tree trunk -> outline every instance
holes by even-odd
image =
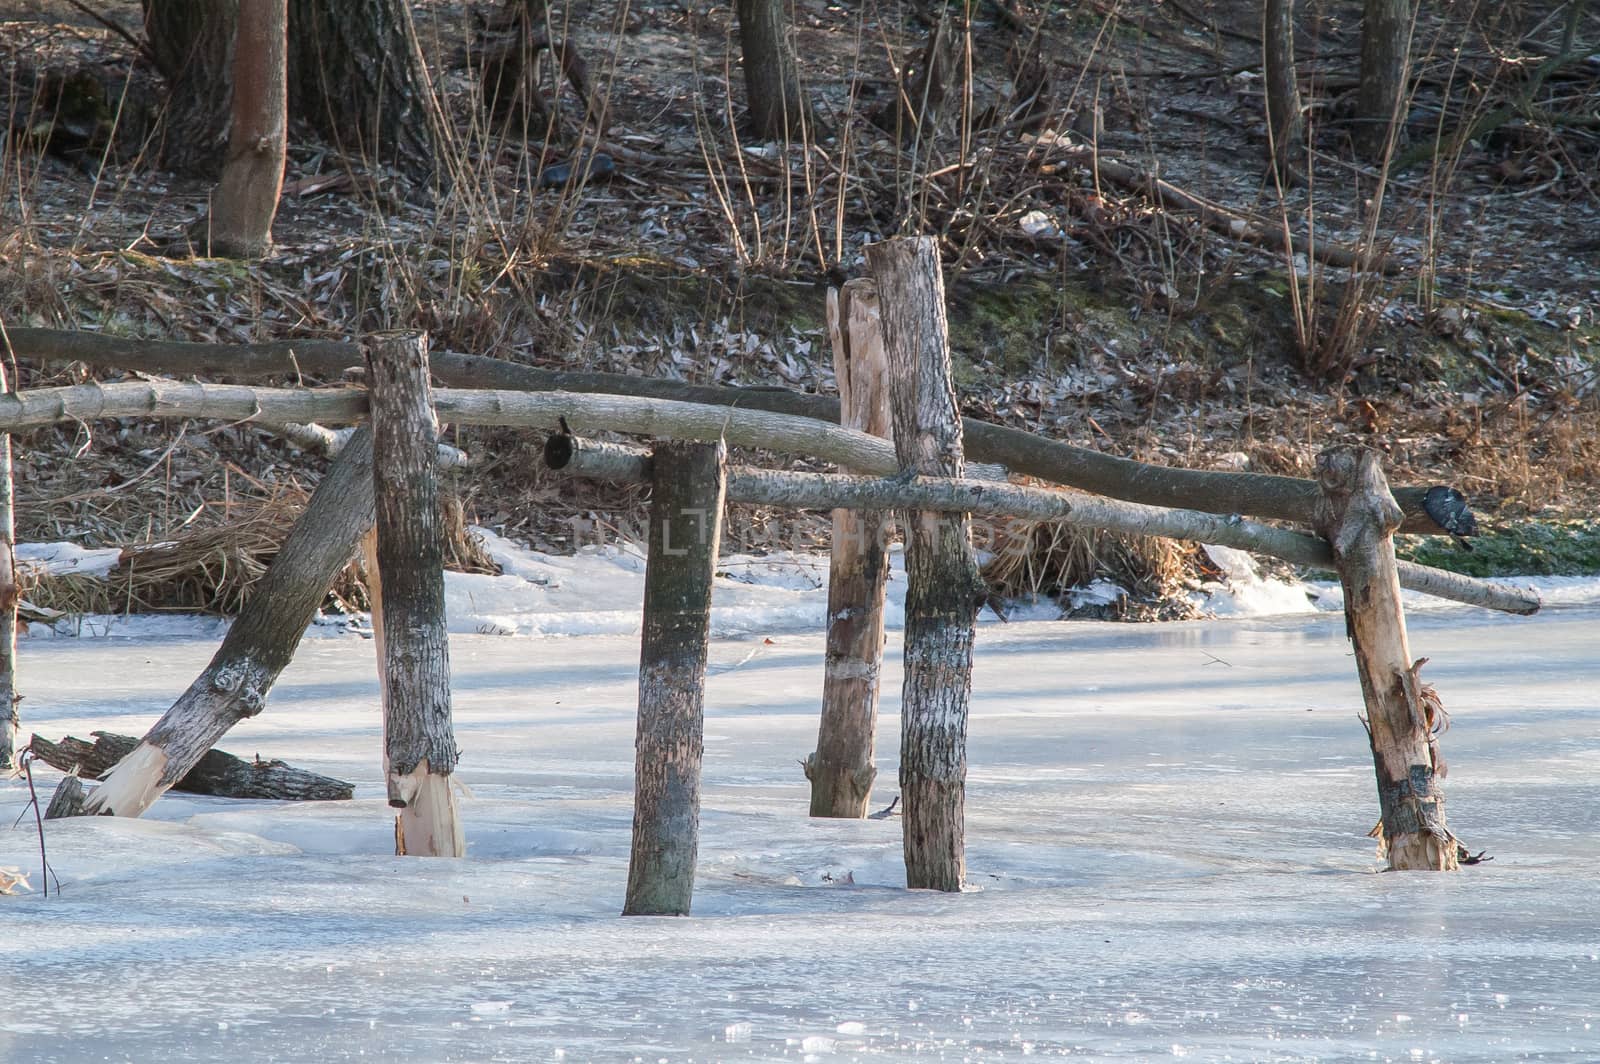
[[[1319,527],[1331,545],[1344,593],[1347,630],[1355,654],[1367,715],[1365,720],[1376,769],[1382,833],[1391,870],[1455,870],[1458,865],[1456,840],[1447,829],[1436,734],[1443,726],[1442,714],[1435,711],[1437,696],[1423,690],[1409,649],[1391,536],[1400,521],[1400,509],[1391,497],[1375,452],[1342,446],[1325,451],[1318,459],[1318,475],[1325,492],[1325,507]]]
[[[960,891],[964,880],[964,801],[967,729],[975,619],[984,592],[964,515],[912,510],[904,516],[907,580],[900,778],[903,811],[904,849],[908,887]],[[961,417],[952,387],[944,294],[936,240],[924,237],[889,240],[869,247],[868,260],[878,289],[891,374],[895,446],[901,469],[925,476],[961,477],[963,470]]]
[[[640,660],[634,819],[625,915],[687,915],[690,911],[697,851],[703,740],[703,709],[712,585],[721,531],[726,450],[721,443],[668,443],[655,448]]]
[[[1305,177],[1305,127],[1297,77],[1294,47],[1294,0],[1263,0],[1263,40],[1266,105],[1268,124],[1269,161],[1276,171],[1280,183],[1285,186],[1301,183]]]
[[[887,543],[893,520],[887,511],[859,511],[839,507],[833,510],[827,636],[822,710],[816,751],[803,764],[811,786],[810,816],[860,818],[867,816],[875,770],[873,759],[884,636],[884,605],[889,566]],[[876,293],[869,279],[848,281],[839,295],[829,294],[828,322],[841,398],[842,425],[887,438],[892,433],[888,386],[888,368]]]
[[[402,0],[292,0],[290,9],[289,96],[291,113],[306,119],[341,150],[364,161],[391,164],[416,180],[432,177],[436,161],[428,74],[413,35],[408,7]]]
[[[286,34],[287,0],[240,0],[234,53],[231,130],[221,178],[214,195],[209,237],[211,255],[252,260],[266,256],[271,245],[271,228],[282,188],[286,154]]]
[[[385,767],[389,805],[399,810],[396,822],[396,855],[463,857],[466,848],[450,779],[459,757],[452,730],[449,662],[436,470],[437,428],[430,401],[426,336],[415,332],[382,335],[369,348],[377,554],[381,601]]]
[[[91,815],[139,816],[166,791],[193,769],[203,755],[236,723],[261,712],[274,681],[288,663],[333,580],[350,559],[362,534],[374,523],[372,434],[365,426],[351,436],[206,669],[89,798],[84,810]]]
[[[1364,0],[1361,42],[1360,77],[1353,140],[1358,152],[1370,161],[1381,161],[1389,148],[1391,129],[1402,112],[1412,25],[1412,0]]]
[[[0,431],[0,769],[11,769],[15,756],[15,741],[19,724],[17,705],[20,700],[16,680],[16,650],[17,616],[21,590],[17,579],[14,552],[14,492],[11,436]],[[5,367],[0,363],[0,394],[9,390]]]
[[[799,85],[796,62],[788,37],[783,0],[737,0],[736,7],[751,126],[757,136],[767,140],[798,142],[811,118],[809,104]]]
[[[296,801],[352,799],[354,787],[351,783],[292,767],[281,761],[245,760],[213,748],[171,788],[183,792],[229,798]],[[34,734],[29,747],[44,762],[64,772],[76,768],[83,777],[93,780],[126,758],[138,745],[136,738],[95,730],[93,743],[67,735],[58,745]]]
[[[231,104],[232,69],[238,0],[142,0],[145,32],[157,69],[166,83],[166,103],[161,126],[161,146],[157,156],[168,169],[210,176],[216,174],[227,138]]]

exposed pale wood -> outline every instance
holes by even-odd
[[[959,892],[964,884],[964,808],[967,728],[975,622],[983,591],[965,514],[911,509],[903,517],[907,579],[900,777],[907,887]],[[868,248],[868,259],[878,290],[890,370],[895,447],[902,468],[921,475],[961,477],[964,467],[960,414],[951,383],[944,292],[936,240],[923,237],[888,240]]]
[[[459,857],[466,851],[449,780],[458,759],[451,714],[450,676],[435,458],[438,432],[431,407],[426,337],[418,332],[379,335],[368,349],[372,410],[377,571],[380,575],[384,700],[384,762],[389,805],[397,810],[397,854]]]
[[[1233,547],[1276,557],[1298,564],[1332,569],[1334,555],[1322,538],[1243,519],[1204,512],[1140,505],[1087,494],[981,481],[937,478],[879,479],[833,474],[776,471],[734,466],[727,473],[728,501],[803,509],[853,508],[862,510],[919,509],[1069,521],[1083,526],[1135,535],[1154,535]],[[1456,601],[1515,614],[1532,614],[1540,608],[1540,598],[1532,589],[1465,576],[1410,562],[1397,563],[1401,586]],[[561,455],[550,467],[570,475],[628,483],[647,483],[651,477],[648,455],[629,446],[557,436],[547,443],[546,456],[554,449]]]
[[[1321,495],[1314,480],[1271,475],[1155,466],[1051,440],[1020,430],[967,418],[964,422],[964,452],[969,460],[996,463],[1018,473],[1133,502],[1312,524]],[[317,375],[336,377],[362,360],[357,345],[315,340],[229,345],[141,340],[62,330],[11,328],[7,334],[19,357],[81,361],[87,364],[186,375],[220,374],[241,377]],[[459,388],[619,394],[782,413],[838,423],[841,411],[837,399],[778,388],[731,388],[617,374],[551,371],[503,359],[436,352],[429,357],[435,378]],[[1401,531],[1434,534],[1444,531],[1422,505],[1431,486],[1399,487],[1393,492],[1407,514]]]
[[[140,816],[162,793],[182,779],[235,723],[260,713],[277,675],[286,667],[331,584],[350,559],[359,540],[374,520],[371,431],[363,427],[352,436],[311,498],[305,510],[205,670],[88,799],[86,813]]]
[[[893,520],[888,511],[833,509],[823,696],[817,747],[802,765],[811,786],[810,815],[820,817],[863,818],[868,814],[872,784],[876,774],[873,760],[884,637],[884,604],[889,567],[888,542]],[[876,292],[870,280],[856,278],[828,298],[828,322],[845,426],[887,438],[892,432],[889,404],[888,367]]]
[[[227,798],[305,801],[310,800],[349,800],[353,797],[354,784],[290,766],[279,760],[245,760],[213,748],[207,752],[172,788],[179,791]],[[36,734],[30,739],[30,748],[42,761],[62,771],[79,770],[80,775],[92,780],[106,773],[138,747],[138,738],[95,730],[93,743],[70,735],[54,744]]]
[[[1375,452],[1341,446],[1319,455],[1318,474],[1327,496],[1321,528],[1332,547],[1344,594],[1347,631],[1354,650],[1367,714],[1365,721],[1374,758],[1383,830],[1391,870],[1454,870],[1457,866],[1457,845],[1446,824],[1441,765],[1437,764],[1435,727],[1442,726],[1423,704],[1407,637],[1391,537],[1400,520],[1400,510],[1391,497]]]
[[[14,481],[11,437],[0,431],[0,769],[10,769],[15,759],[15,743],[19,721],[17,706],[21,698],[17,685],[16,658],[17,620],[21,591],[15,566]],[[5,366],[0,364],[0,393],[10,391]]]
[[[639,677],[633,833],[624,915],[686,915],[690,910],[697,853],[703,737],[704,684],[708,649],[711,592],[721,531],[726,450],[721,444],[660,444],[654,452],[652,490]]]
[[[271,229],[283,183],[287,132],[287,0],[238,0],[233,67],[231,115],[229,141],[219,183],[215,191],[209,230],[210,253],[220,256],[253,259],[265,256],[271,247]]]

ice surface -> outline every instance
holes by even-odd
[[[28,870],[35,893],[0,897],[0,1061],[428,1061],[1013,1060],[1026,1056],[1100,1060],[1575,1062],[1600,1060],[1600,842],[1600,609],[1570,606],[1524,620],[1451,609],[1414,614],[1411,639],[1454,719],[1446,736],[1450,826],[1496,860],[1454,875],[1379,874],[1368,838],[1376,804],[1353,664],[1338,615],[1141,626],[1045,623],[988,624],[980,634],[971,730],[967,844],[971,892],[955,896],[902,890],[899,820],[810,821],[798,762],[814,747],[822,655],[820,634],[759,630],[712,645],[699,875],[692,918],[620,918],[629,843],[637,639],[613,634],[557,639],[456,634],[451,646],[469,858],[460,861],[395,859],[379,769],[380,731],[371,642],[348,632],[306,642],[261,716],[240,725],[220,745],[356,780],[355,802],[290,805],[167,795],[144,820],[82,819],[48,825],[49,853],[63,892],[44,899],[21,780],[0,784],[0,866]],[[105,728],[141,735],[205,663],[215,645],[207,639],[25,641],[21,653],[25,725],[53,738]],[[890,635],[875,808],[895,793],[900,642]]]

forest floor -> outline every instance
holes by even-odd
[[[1572,53],[1531,90],[1530,71],[1561,50],[1564,8],[1550,3],[1425,12],[1414,38],[1419,59],[1400,154],[1419,158],[1390,172],[1355,160],[1347,143],[1359,42],[1358,3],[1308,5],[1297,42],[1313,138],[1309,184],[1280,191],[1265,170],[1257,5],[1239,0],[971,8],[970,88],[931,137],[904,151],[872,117],[895,99],[894,71],[926,38],[938,10],[797,0],[791,8],[801,69],[818,121],[791,145],[763,143],[746,135],[733,10],[610,0],[552,8],[555,29],[589,64],[592,111],[544,71],[551,118],[542,150],[483,108],[476,70],[495,33],[490,5],[418,3],[414,19],[451,132],[439,158],[450,187],[426,190],[386,168],[355,166],[296,127],[273,257],[252,265],[177,252],[184,230],[205,212],[211,180],[162,170],[157,112],[161,85],[128,40],[67,3],[0,1],[0,93],[8,93],[13,131],[0,150],[0,323],[223,342],[286,337],[351,338],[377,328],[426,327],[435,347],[545,365],[832,391],[825,289],[864,271],[863,246],[906,231],[938,235],[945,257],[959,390],[968,413],[1148,462],[1307,475],[1319,450],[1344,441],[1380,448],[1392,480],[1459,486],[1488,525],[1575,521],[1590,554],[1559,565],[1600,567],[1600,539],[1590,518],[1600,500],[1600,57],[1600,11],[1580,17]],[[308,482],[317,462],[266,429],[125,423],[115,429],[68,426],[18,438],[18,535],[106,545],[151,541],[218,524]],[[469,518],[548,548],[570,545],[571,517],[613,522],[639,503],[636,493],[593,487],[580,496],[543,478],[525,434],[461,430],[458,441],[485,460],[455,484]],[[1161,179],[1272,232],[1384,255],[1393,273],[1353,271],[1241,240],[1152,197],[1148,181],[1113,181],[1108,163]],[[19,388],[81,379],[83,366],[23,363],[14,367]],[[603,178],[556,180],[559,165],[600,151],[615,165]],[[1451,133],[1505,106],[1516,120],[1452,147]],[[107,0],[92,9],[138,36],[139,4]],[[778,538],[804,543],[823,531],[811,520],[781,527]],[[733,527],[768,531],[781,517],[747,509]],[[1553,566],[1519,553],[1489,568]]]

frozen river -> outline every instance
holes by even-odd
[[[428,1061],[1011,1060],[1029,1056],[1101,1060],[1600,1061],[1600,610],[1575,607],[1520,621],[1462,611],[1413,615],[1411,639],[1454,719],[1445,739],[1449,825],[1495,860],[1454,875],[1380,874],[1369,838],[1377,806],[1354,669],[1338,615],[1147,626],[1021,623],[981,630],[970,745],[967,864],[974,891],[953,897],[901,889],[899,821],[812,822],[798,762],[813,748],[821,677],[821,635],[719,638],[711,653],[700,871],[692,918],[619,918],[629,844],[636,639],[453,636],[457,727],[470,858],[460,861],[396,859],[379,779],[379,726],[371,644],[353,635],[308,640],[263,713],[220,745],[358,781],[356,802],[291,806],[167,796],[144,821],[76,820],[49,825],[48,848],[63,891],[42,898],[33,824],[12,827],[27,794],[21,782],[0,784],[0,866],[28,871],[36,893],[0,898],[0,1061]],[[209,640],[66,639],[23,643],[25,727],[53,738],[101,728],[140,735],[210,657]],[[891,635],[875,808],[895,794],[899,634]]]

